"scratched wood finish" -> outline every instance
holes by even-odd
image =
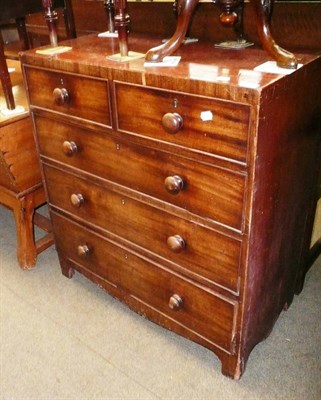
[[[62,209],[66,212],[72,214],[86,223],[97,226],[108,231],[114,236],[121,237],[139,247],[144,248],[148,242],[148,247],[145,251],[152,251],[157,256],[167,258],[167,265],[178,264],[175,270],[184,269],[189,274],[194,275],[194,279],[200,276],[214,283],[227,287],[235,292],[238,292],[238,278],[240,258],[240,241],[226,236],[205,228],[201,225],[177,216],[171,213],[160,210],[154,206],[142,203],[121,193],[117,193],[114,188],[91,183],[74,175],[67,175],[61,170],[44,165],[44,169],[50,203],[54,207]],[[177,234],[181,236],[187,245],[183,252],[174,253],[165,241],[170,237]],[[74,204],[71,200],[74,195],[82,196],[83,200],[81,204]],[[213,250],[208,252],[209,243]]]
[[[192,161],[187,158],[174,156],[168,152],[130,143],[119,136],[113,136],[108,132],[103,133],[85,130],[72,126],[37,117],[36,122],[40,148],[43,155],[47,157],[105,178],[116,181],[135,190],[140,190],[147,194],[183,208],[204,218],[210,218],[214,221],[235,227],[235,229],[242,230],[243,224],[244,193],[246,176],[242,173]],[[167,191],[164,186],[165,179],[169,176],[178,176],[183,179],[183,188],[178,194],[172,194]],[[66,156],[63,151],[63,145],[65,141],[74,142],[79,150],[72,156]],[[106,151],[113,157],[105,157]],[[55,132],[54,137],[51,132]],[[219,193],[216,188],[220,188]]]
[[[63,74],[49,73],[46,71],[32,69],[27,71],[28,79],[30,83],[29,94],[32,104],[46,108],[54,109],[55,111],[73,115],[80,118],[92,120],[106,125],[110,125],[109,102],[109,98],[106,81],[94,80],[82,77],[75,77],[68,74]],[[63,91],[67,86],[69,90],[64,99],[63,92],[58,99],[55,95],[53,90],[57,89]],[[93,91],[95,94],[93,100],[88,94]]]
[[[179,329],[183,329],[187,335],[193,333],[201,339],[205,337],[207,341],[221,347],[229,353],[233,350],[234,318],[237,307],[237,303],[213,294],[199,287],[192,284],[181,276],[176,276],[158,265],[141,258],[134,253],[117,246],[110,241],[68,220],[63,219],[60,215],[52,212],[53,222],[55,226],[57,244],[69,261],[82,265],[105,280],[106,284],[127,289],[131,296],[149,304],[159,312],[171,318],[175,317],[172,326],[180,325]],[[179,291],[184,298],[185,306],[180,312],[171,311],[167,305],[168,300],[175,291]],[[80,243],[87,243],[90,248],[90,253],[88,257],[80,256],[76,250]],[[75,234],[67,236],[63,233],[66,229]],[[127,261],[123,263],[125,257]]]
[[[117,126],[119,130],[151,137],[155,137],[159,140],[181,145],[205,152],[233,159],[245,163],[247,159],[247,153],[249,114],[249,107],[235,102],[226,102],[184,94],[179,92],[160,91],[140,86],[127,85],[116,83],[115,85],[117,112]],[[168,113],[176,113],[182,118],[182,127],[170,136],[166,131],[162,123],[162,117]],[[208,110],[212,113],[207,121],[202,121],[199,116],[203,110]],[[144,102],[139,100],[143,98]]]
[[[71,278],[75,269],[147,318],[212,350],[222,360],[222,373],[236,379],[241,377],[252,348],[268,335],[283,308],[291,305],[308,253],[307,239],[311,235],[320,162],[320,130],[321,92],[321,59],[312,55],[296,54],[303,67],[289,75],[253,74],[253,68],[266,61],[266,53],[257,47],[238,52],[217,50],[211,44],[199,43],[180,47],[181,62],[174,68],[146,68],[143,59],[117,64],[106,57],[118,51],[117,41],[93,35],[66,42],[73,50],[50,58],[31,50],[23,54],[22,59],[45,179],[62,273]],[[164,190],[164,176],[177,171],[192,184],[174,196]],[[132,35],[129,39],[130,49],[144,53],[161,39]],[[57,106],[51,95],[53,79],[70,94],[71,107]],[[96,96],[105,106],[105,122],[89,107],[88,114],[80,100],[72,106],[72,98],[96,102]],[[174,101],[174,91],[186,125],[180,125],[174,110],[166,107]],[[39,72],[48,86],[38,95],[39,86],[35,78]],[[76,84],[80,80],[93,82],[94,91]],[[202,121],[202,111],[211,112],[214,121]],[[228,72],[228,81],[217,80],[223,70]],[[170,125],[164,124],[163,113],[170,113]],[[203,70],[214,72],[204,77]],[[176,131],[177,124],[185,132]],[[219,123],[216,131],[215,114]],[[95,86],[96,80],[104,85]]]

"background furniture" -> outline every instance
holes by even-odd
[[[16,101],[25,107],[26,112],[6,117],[0,114],[0,204],[12,209],[15,218],[17,233],[17,255],[19,264],[23,268],[32,268],[36,262],[37,254],[44,250],[53,243],[49,219],[35,211],[46,202],[33,135],[32,121],[29,116],[22,76],[19,62],[10,61],[15,70],[12,83],[5,54],[5,46],[0,33],[0,72],[2,91],[0,92],[1,98],[0,107],[16,110]],[[27,31],[25,22],[27,14],[36,12],[44,11],[41,0],[35,0],[21,1],[13,0],[9,2],[1,0],[0,5],[0,25],[7,23],[13,19],[18,29],[22,48],[27,49],[31,45]],[[70,0],[55,1],[55,6],[62,7],[65,21],[67,36],[76,37]],[[48,233],[40,239],[35,238],[35,225]]]
[[[46,203],[45,195],[40,172],[39,163],[34,140],[32,122],[28,112],[28,108],[20,65],[20,62],[10,60],[8,65],[16,70],[11,74],[16,100],[27,109],[25,113],[6,117],[0,114],[0,204],[10,208],[13,212],[16,224],[17,238],[17,256],[19,264],[22,268],[32,268],[36,262],[37,255],[53,243],[53,237],[51,233],[51,226],[49,220],[35,210]],[[48,233],[43,236],[35,237],[35,225]],[[5,106],[5,99],[0,89],[0,107]]]
[[[41,0],[29,0],[25,1],[15,0],[8,1],[2,0],[0,2],[0,26],[9,22],[15,20],[21,43],[21,48],[25,50],[31,47],[26,27],[26,17],[28,14],[35,13],[40,11],[45,12]],[[4,42],[0,31],[0,77],[3,90],[3,94],[6,100],[7,107],[10,111],[15,109],[15,102],[12,90],[12,86],[6,62]],[[73,14],[70,0],[55,0],[55,7],[62,7],[65,23],[67,35],[69,38],[76,37],[75,27],[73,18]]]
[[[251,0],[256,11],[255,16],[260,44],[275,61],[279,67],[296,69],[298,64],[294,54],[280,47],[276,42],[272,35],[270,24],[272,13],[272,0]],[[147,61],[157,62],[174,53],[177,49],[184,41],[190,25],[196,7],[199,3],[199,0],[180,0],[179,6],[180,10],[177,16],[177,24],[176,29],[170,39],[147,52],[145,57]],[[236,41],[238,46],[247,42],[245,39],[245,33],[243,29],[243,19],[244,0],[237,2],[232,2],[229,0],[217,0],[216,3],[222,12],[218,22],[227,28],[232,29],[235,34],[234,46],[230,43],[227,47],[231,47],[235,47]],[[226,47],[226,40],[224,41],[224,47]],[[178,7],[176,2],[175,6]]]
[[[321,53],[320,34],[321,2],[312,1],[302,2],[292,2],[276,1],[273,9],[272,28],[275,39],[281,46],[292,51]],[[153,36],[157,35],[163,38],[169,38],[175,29],[176,19],[173,10],[173,2],[133,2],[129,1],[127,6],[131,21],[130,29],[131,33],[140,33]],[[218,22],[221,11],[215,4],[209,2],[199,4],[195,11],[189,32],[190,36],[215,43],[236,38],[233,29],[227,29]],[[74,15],[77,37],[95,32],[102,32],[107,30],[108,23],[103,0],[71,0]],[[28,32],[35,42],[40,43],[47,38],[47,28],[42,15],[33,14],[27,17],[27,26]],[[244,14],[244,28],[247,39],[255,43],[259,44],[255,20],[253,3],[245,3]],[[58,31],[61,36],[64,32],[64,26],[58,22]]]
[[[146,68],[143,59],[118,64],[105,57],[118,51],[117,40],[90,35],[66,42],[73,50],[52,58],[30,51],[23,54],[22,59],[48,197],[58,253],[63,273],[70,278],[76,269],[147,318],[212,350],[221,359],[223,373],[236,379],[241,376],[252,348],[269,334],[281,311],[290,305],[309,252],[306,240],[311,234],[315,209],[315,190],[319,176],[321,91],[314,89],[321,86],[321,59],[313,55],[298,55],[303,66],[289,75],[259,73],[252,69],[266,61],[266,53],[260,49],[249,48],[239,52],[214,48],[211,43],[194,43],[180,48],[181,61],[176,68]],[[160,42],[160,38],[130,34],[129,49],[143,53]]]

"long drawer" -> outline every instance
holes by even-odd
[[[185,94],[178,92],[160,90],[141,86],[115,82],[117,125],[119,130],[141,135],[160,141],[170,142],[179,146],[185,146],[191,149],[198,151],[229,158],[246,163],[247,159],[250,110],[248,105],[204,97]]]
[[[129,292],[131,296],[151,307],[172,320],[173,326],[177,324],[189,331],[204,338],[229,352],[233,351],[232,343],[235,329],[235,318],[237,310],[237,302],[230,301],[210,291],[203,289],[155,264],[151,263],[122,247],[117,246],[100,236],[52,212],[52,218],[58,251],[66,258],[88,270],[124,291]],[[82,251],[85,245],[88,251]],[[68,236],[64,232],[69,232]]]
[[[49,119],[37,116],[35,120],[40,150],[42,155],[79,169],[89,172],[101,177],[175,205],[207,219],[211,219],[225,225],[241,231],[243,223],[244,193],[245,189],[246,175],[211,165],[199,163],[177,155],[137,145],[114,137],[110,134],[86,130]]]
[[[181,218],[157,208],[119,193],[114,190],[91,183],[86,180],[56,168],[44,164],[44,171],[50,204],[71,214],[77,218],[102,228],[153,253],[158,256],[166,258],[170,264],[178,265],[178,269],[185,270],[188,275],[202,278],[225,287],[234,292],[238,292],[238,280],[240,260],[240,241],[226,236]]]
[[[109,126],[111,126],[111,112],[110,99],[107,81],[63,73],[25,67],[29,97],[31,106],[44,108],[72,116],[82,118]]]

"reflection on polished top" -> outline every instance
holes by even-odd
[[[117,70],[127,71],[128,75],[127,79],[134,83],[178,90],[177,79],[189,79],[192,93],[208,95],[218,95],[227,99],[238,100],[232,96],[237,94],[225,90],[222,86],[239,86],[251,89],[260,89],[274,82],[284,75],[276,73],[269,73],[254,71],[255,68],[271,60],[263,49],[253,47],[239,50],[216,49],[212,43],[191,43],[181,47],[174,55],[182,58],[176,67],[144,67],[145,58],[135,59],[129,62],[122,62],[112,61],[107,57],[119,52],[118,39],[114,38],[99,37],[94,34],[63,42],[67,46],[71,46],[72,50],[65,53],[51,56],[37,54],[37,66],[40,62],[43,67],[58,69],[66,68],[66,64],[71,72],[107,78],[111,72]],[[145,53],[159,42],[161,38],[151,38],[140,35],[129,35],[129,50],[137,52]],[[296,54],[299,63],[304,64],[316,58],[316,55],[302,55]],[[35,50],[31,50],[23,54],[23,60],[28,63],[33,64]],[[204,82],[205,87],[199,84],[197,88],[193,81]],[[296,73],[298,70],[287,70],[286,73]]]

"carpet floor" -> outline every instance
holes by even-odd
[[[254,348],[248,361],[246,371],[240,381],[232,381],[222,375],[220,362],[213,353],[146,320],[130,310],[77,272],[71,281],[61,274],[56,252],[53,247],[39,255],[36,269],[29,271],[20,270],[16,260],[16,243],[14,222],[10,211],[0,206],[0,400],[7,400],[161,400],[213,400],[321,400],[321,257],[317,260],[307,276],[305,286],[300,296],[296,296],[288,311],[282,313],[269,337]]]

